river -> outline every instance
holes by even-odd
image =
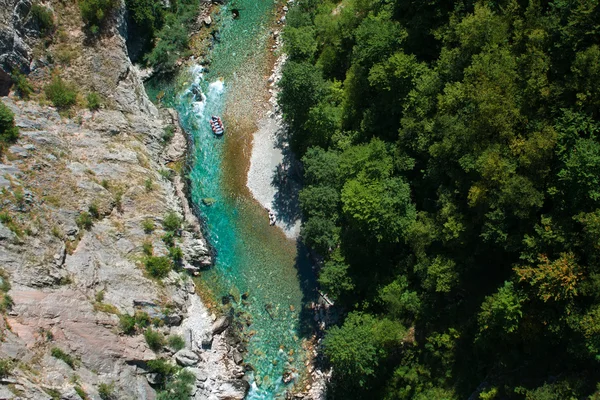
[[[305,369],[307,353],[304,349],[306,336],[310,333],[310,313],[303,307],[312,299],[311,280],[307,260],[295,240],[287,239],[280,229],[269,225],[266,211],[252,197],[245,185],[253,132],[257,129],[256,124],[264,114],[267,91],[266,80],[270,64],[268,43],[276,5],[272,0],[236,0],[228,6],[220,6],[218,18],[220,40],[215,42],[209,54],[210,64],[207,72],[201,65],[192,65],[184,72],[170,101],[180,114],[181,124],[193,141],[189,177],[192,200],[205,224],[207,238],[216,251],[215,267],[202,273],[202,278],[216,296],[229,298],[237,316],[243,314],[243,333],[249,339],[244,361],[252,367],[247,376],[252,385],[247,399],[280,399],[288,387],[282,381],[283,372],[293,371],[301,375]],[[214,137],[209,125],[210,115],[222,115],[227,133],[221,138]],[[240,18],[232,19],[231,8],[239,9]]]

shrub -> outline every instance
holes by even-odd
[[[9,294],[5,293],[4,294],[2,300],[0,303],[0,310],[1,312],[5,312],[12,309],[14,302],[12,298]]]
[[[159,170],[159,173],[163,179],[168,180],[170,179],[172,170],[168,169],[169,168],[165,169],[164,168]]]
[[[166,277],[172,268],[171,261],[169,258],[162,256],[148,256],[145,261],[145,267],[149,274],[153,277],[158,278],[162,278]]]
[[[88,109],[93,110],[97,110],[100,108],[101,104],[100,95],[96,92],[89,92],[86,98]]]
[[[169,231],[170,232],[166,232],[161,238],[167,247],[171,247],[174,246],[174,233]]]
[[[9,143],[17,140],[19,132],[18,129],[15,125],[14,120],[14,114],[7,106],[0,102],[0,141]]]
[[[169,248],[169,255],[171,258],[175,263],[179,263],[182,259],[183,257],[183,253],[181,248],[176,246],[173,246]]]
[[[12,361],[8,359],[0,359],[0,378],[4,378],[8,376],[12,371],[14,365]]]
[[[18,70],[13,70],[11,77],[14,84],[15,89],[18,95],[23,99],[28,99],[33,92],[33,88],[29,81],[28,81],[27,77]]]
[[[142,227],[144,231],[144,232],[148,234],[153,232],[155,228],[154,222],[152,219],[148,218],[142,221]]]
[[[79,215],[76,219],[76,223],[79,228],[89,230],[93,225],[93,221],[91,215],[87,212],[83,212],[79,214]]]
[[[148,241],[145,241],[142,245],[143,253],[147,256],[152,256],[153,254],[153,247],[152,242]]]
[[[135,321],[136,325],[140,328],[145,328],[149,326],[151,322],[150,316],[145,312],[139,311],[135,313]]]
[[[149,372],[157,374],[156,380],[158,385],[162,387],[166,381],[170,379],[170,378],[181,369],[179,367],[170,363],[164,359],[156,359],[154,360],[150,360],[147,364]]]
[[[103,179],[101,182],[101,185],[103,188],[108,190],[110,187],[110,183],[107,179]]]
[[[96,302],[103,302],[105,296],[105,292],[106,291],[102,290],[98,292],[97,292],[95,296],[95,298]]]
[[[77,93],[74,86],[66,82],[59,76],[55,75],[51,83],[45,87],[45,93],[47,97],[53,104],[53,105],[59,109],[67,109],[74,105],[76,101]]]
[[[121,314],[119,317],[119,326],[120,328],[123,332],[124,333],[129,335],[134,333],[135,331],[135,322],[136,322],[134,317],[130,315],[125,313],[126,314]]]
[[[115,2],[114,0],[80,0],[79,6],[83,21],[84,21],[90,30],[91,33],[95,35],[99,32],[106,18],[114,6]]]
[[[70,355],[66,353],[59,348],[55,347],[51,349],[51,355],[54,357],[63,361],[72,368],[74,369],[75,367],[76,360]]]
[[[100,216],[99,210],[97,205],[95,202],[91,204],[90,205],[88,209],[89,213],[93,218],[98,219]]]
[[[101,399],[104,400],[117,400],[117,396],[115,394],[114,384],[112,381],[110,384],[102,383],[98,386],[98,393]]]
[[[185,346],[185,341],[183,337],[179,335],[170,335],[167,340],[168,346],[172,348],[173,350],[178,351],[184,348]]]
[[[50,33],[55,29],[54,20],[52,12],[47,8],[41,5],[37,4],[33,4],[31,8],[31,13],[32,17],[36,22],[39,28],[42,35],[46,35]]]
[[[173,232],[177,231],[180,227],[182,220],[174,211],[169,211],[165,216],[163,220],[163,226],[165,230],[169,232]]]
[[[155,331],[151,329],[147,329],[144,333],[144,336],[147,343],[150,349],[156,352],[158,352],[164,345],[164,339],[163,335],[159,332]]]
[[[162,139],[164,143],[167,143],[171,141],[174,136],[175,127],[172,125],[167,125],[169,126],[165,127],[163,132]]]
[[[152,179],[148,178],[145,182],[145,188],[146,192],[151,192],[153,189],[153,183]]]

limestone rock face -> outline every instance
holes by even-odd
[[[49,390],[65,399],[80,399],[74,386],[79,385],[91,399],[99,399],[99,384],[112,384],[117,399],[156,399],[147,363],[159,357],[193,368],[197,377],[194,397],[203,399],[225,395],[244,396],[243,367],[236,364],[224,333],[213,334],[211,316],[196,294],[193,281],[183,273],[172,271],[161,283],[150,277],[143,266],[144,250],[151,243],[154,255],[168,255],[160,221],[169,210],[184,216],[185,228],[176,243],[183,248],[183,264],[195,270],[212,262],[209,246],[187,201],[181,178],[165,179],[160,172],[168,162],[184,159],[187,142],[183,131],[177,127],[177,114],[173,111],[159,112],[147,97],[136,69],[131,65],[121,34],[124,22],[122,1],[107,31],[95,42],[87,43],[79,19],[61,15],[68,25],[65,31],[75,56],[60,68],[64,77],[77,85],[82,94],[96,90],[104,100],[99,111],[76,109],[67,117],[48,105],[20,100],[12,94],[0,98],[14,113],[21,137],[0,159],[0,210],[11,217],[0,224],[0,291],[7,291],[15,304],[0,319],[0,359],[12,359],[16,368],[0,385],[0,398],[47,399]],[[46,56],[31,52],[41,42],[30,16],[31,0],[0,0],[0,86],[13,68],[19,68],[42,88],[54,67]],[[163,322],[155,329],[165,336],[176,334],[183,336],[187,347],[174,355],[167,350],[151,352],[140,328],[129,336],[123,333],[119,316],[143,312]],[[166,127],[175,124],[175,140],[166,146],[162,138]],[[143,221],[155,221],[153,232],[144,231]],[[78,11],[75,4],[69,4],[61,12]],[[53,53],[59,43],[55,40],[46,51]],[[46,7],[58,6],[58,0],[48,0]]]

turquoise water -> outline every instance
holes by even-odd
[[[291,371],[295,376],[303,370],[306,353],[302,348],[301,312],[306,300],[301,285],[302,280],[298,271],[305,264],[297,252],[296,243],[285,238],[277,228],[269,226],[266,212],[242,190],[228,185],[224,160],[228,147],[226,141],[236,140],[236,129],[228,129],[228,120],[224,119],[226,132],[223,138],[216,138],[210,129],[209,120],[211,115],[235,115],[236,106],[249,99],[241,99],[248,81],[264,85],[260,63],[255,60],[266,55],[267,32],[274,5],[273,0],[238,0],[220,10],[220,39],[209,53],[210,65],[208,73],[199,65],[190,67],[184,89],[172,99],[179,112],[182,125],[193,140],[193,148],[190,178],[192,200],[205,222],[208,239],[216,251],[215,267],[201,275],[217,296],[231,296],[236,314],[243,312],[243,332],[249,338],[245,360],[254,370],[247,375],[252,385],[247,399],[270,399],[281,398],[286,388],[281,379],[284,372]],[[232,7],[240,10],[240,19],[233,20],[229,11]],[[215,199],[209,207],[201,201],[206,198]]]

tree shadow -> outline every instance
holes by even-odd
[[[281,150],[283,157],[282,162],[277,166],[272,178],[271,184],[276,190],[272,205],[272,211],[276,214],[277,220],[284,223],[286,228],[291,228],[301,217],[301,211],[299,203],[299,192],[302,187],[302,180],[301,165],[293,153],[288,143],[289,134],[286,127],[281,127],[276,133],[275,147]]]

